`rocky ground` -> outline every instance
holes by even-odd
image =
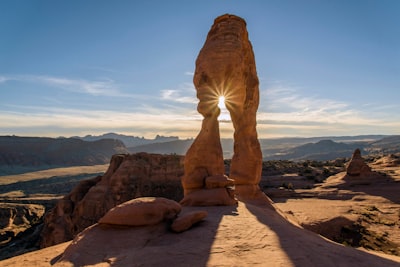
[[[80,181],[103,173],[109,165],[84,166],[61,168],[32,172],[19,175],[0,176],[0,260],[39,249],[39,244],[45,212],[53,208],[57,201],[74,188]]]
[[[398,247],[400,243],[400,200],[398,196],[400,189],[400,164],[398,155],[392,155],[365,159],[375,174],[361,179],[349,179],[345,172],[346,160],[342,159],[322,162],[314,161],[306,161],[298,163],[287,161],[269,161],[263,163],[263,177],[260,185],[263,190],[274,202],[273,206],[287,218],[304,228],[317,233],[343,245],[364,248],[370,251],[378,251],[387,255],[400,255]],[[25,190],[16,190],[15,185],[10,184],[0,186],[2,202],[2,213],[11,219],[2,220],[2,226],[9,225],[2,228],[1,236],[3,245],[0,249],[3,259],[19,253],[26,252],[37,249],[41,228],[38,218],[43,214],[42,209],[38,205],[49,205],[49,193],[56,189],[63,181],[48,177],[41,181],[25,184]],[[53,255],[43,256],[40,251],[51,253],[65,249],[68,243],[65,243],[63,248],[51,250],[41,250],[35,253],[41,257],[56,257]],[[10,261],[2,261],[0,266],[9,266]],[[50,195],[58,199],[62,194]],[[10,239],[10,228],[13,238]],[[10,209],[9,202],[14,206]],[[226,161],[227,167],[230,161]],[[11,214],[23,214],[17,216]],[[14,260],[19,261],[17,256]],[[40,194],[40,190],[45,190]]]
[[[178,234],[170,232],[167,225],[163,223],[151,226],[137,227],[118,227],[101,225],[97,224],[88,228],[76,237],[74,241],[62,244],[0,262],[0,266],[19,266],[23,264],[31,266],[186,266],[290,266],[399,266],[400,258],[384,254],[374,253],[347,247],[327,240],[312,232],[301,228],[277,210],[267,197],[253,196],[241,200],[237,206],[191,207],[184,207],[182,214],[200,209],[208,211],[208,215],[205,220],[189,230]]]
[[[329,177],[321,183],[316,183],[311,189],[305,189],[308,178],[294,172],[281,175],[280,179],[275,176],[275,184],[283,183],[280,188],[265,186],[265,184],[271,183],[268,177],[264,177],[269,182],[265,181],[263,189],[266,194],[271,197],[277,207],[305,228],[322,235],[334,241],[348,246],[361,247],[394,255],[400,256],[400,166],[395,155],[369,159],[373,171],[371,175],[357,178],[346,176],[346,172],[340,172]]]

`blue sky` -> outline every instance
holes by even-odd
[[[260,83],[260,104],[257,120],[259,137],[354,135],[365,134],[400,134],[400,1],[392,0],[305,0],[259,1],[231,0],[179,1],[103,1],[99,0],[77,1],[24,1],[2,0],[0,6],[0,135],[47,136],[69,136],[115,132],[152,138],[156,135],[176,135],[182,138],[195,137],[200,129],[202,117],[196,111],[197,99],[192,82],[195,60],[215,17],[228,12],[245,18],[254,51]],[[220,121],[222,137],[232,137],[232,123]]]

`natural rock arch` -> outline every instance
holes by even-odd
[[[184,165],[185,171],[182,181],[186,200],[193,191],[207,190],[205,186],[208,176],[223,176],[224,172],[223,154],[220,139],[218,116],[220,112],[218,105],[219,96],[224,96],[226,107],[230,114],[234,129],[234,154],[231,162],[230,175],[236,185],[248,185],[257,186],[261,178],[262,156],[256,129],[256,113],[259,102],[259,82],[257,76],[254,55],[248,36],[245,20],[235,15],[226,14],[216,18],[209,32],[204,45],[200,52],[196,61],[196,68],[193,80],[199,101],[197,111],[204,116],[201,130],[194,142],[187,152]],[[227,194],[232,196],[232,192],[228,189]]]

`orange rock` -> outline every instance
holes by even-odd
[[[361,155],[361,151],[358,149],[356,149],[353,154],[351,159],[347,167],[346,171],[348,175],[353,176],[367,175],[371,173],[371,169],[365,162]]]
[[[227,188],[214,188],[212,189],[201,189],[190,193],[186,195],[179,203],[183,206],[227,206],[236,205],[237,201],[233,198],[233,194],[231,189]]]
[[[192,227],[195,224],[207,217],[208,213],[207,211],[195,211],[188,213],[178,217],[179,218],[175,219],[171,226],[171,230],[178,233],[185,231]]]
[[[181,212],[181,205],[175,201],[159,197],[142,197],[125,202],[113,208],[104,215],[99,221],[100,224],[124,225],[127,226],[144,226],[157,224],[165,220],[170,220],[175,218]]]
[[[230,179],[228,176],[224,175],[216,175],[212,176],[206,177],[205,182],[205,186],[207,189],[218,188],[222,188],[230,186],[234,186],[234,180]]]
[[[177,200],[181,199],[182,195],[180,186],[181,182],[180,178],[183,174],[183,157],[174,155],[162,155],[142,153],[135,154],[124,154],[114,155],[110,161],[110,165],[106,173],[93,179],[85,180],[73,189],[70,193],[57,203],[54,209],[47,213],[41,237],[41,248],[61,243],[72,239],[80,232],[89,226],[96,223],[102,217],[112,208],[120,204],[135,198],[146,196],[165,197]]]
[[[185,171],[182,181],[185,196],[197,189],[204,189],[204,180],[207,176],[224,175],[224,167],[222,150],[220,140],[218,117],[220,110],[218,106],[219,96],[224,96],[227,109],[229,110],[235,131],[234,136],[234,155],[232,159],[229,176],[239,185],[258,185],[261,179],[262,157],[260,146],[257,138],[256,123],[256,112],[258,108],[259,98],[258,80],[253,50],[249,40],[245,21],[241,18],[234,15],[226,14],[216,18],[208,34],[206,41],[197,58],[195,72],[193,80],[199,101],[197,111],[204,116],[201,130],[191,147],[187,152],[184,164]],[[200,173],[200,168],[206,171]]]

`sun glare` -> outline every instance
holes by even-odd
[[[222,111],[222,109],[226,109],[225,102],[225,97],[223,96],[219,96],[218,106]]]

